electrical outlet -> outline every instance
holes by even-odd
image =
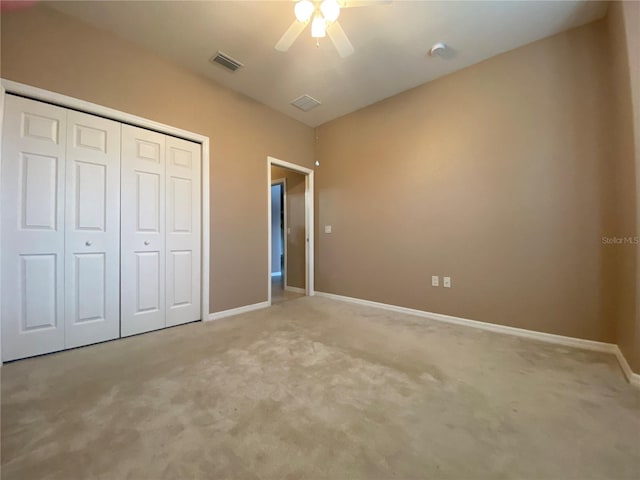
[[[437,276],[432,276],[432,286],[437,287],[439,286],[439,277]]]
[[[330,225],[325,225],[324,228],[324,233],[327,234],[331,234],[332,232],[332,226]]]
[[[443,277],[443,286],[446,288],[451,288],[451,277]]]

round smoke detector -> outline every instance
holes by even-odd
[[[444,55],[447,48],[446,44],[439,42],[435,44],[434,44],[429,51],[429,55],[433,57],[437,57],[435,56],[441,57]]]

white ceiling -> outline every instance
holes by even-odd
[[[219,83],[244,94],[310,126],[316,126],[380,100],[514,48],[603,17],[607,8],[606,2],[578,1],[508,1],[436,2],[395,0],[391,4],[341,10],[339,21],[355,48],[355,54],[341,59],[329,39],[322,39],[317,49],[308,27],[285,54],[272,48],[294,19],[292,1],[94,1],[46,2],[52,7],[147,47]],[[233,74],[208,61],[219,50],[242,62],[244,67]],[[309,112],[300,111],[288,104],[303,93],[322,101],[322,105]],[[432,58],[427,55],[429,48],[440,40],[453,48],[453,59]]]

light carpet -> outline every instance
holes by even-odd
[[[614,357],[453,325],[324,298],[304,297],[262,310],[213,322],[192,324],[107,343],[7,364],[2,369],[2,479],[316,479],[640,479],[640,392],[625,382]]]

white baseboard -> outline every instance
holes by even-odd
[[[612,344],[534,331],[485,322],[457,317],[376,302],[321,292],[316,292],[316,295],[383,309],[428,318],[447,323],[465,326],[495,332],[540,340],[545,342],[603,352],[614,353],[616,346]]]
[[[633,372],[617,345],[613,344],[535,331],[474,320],[457,317],[387,304],[328,293],[315,291],[315,295],[319,296],[381,309],[423,317],[446,323],[470,327],[493,332],[533,339],[549,343],[588,350],[609,353],[616,355],[626,379],[633,385],[640,387],[640,375]]]
[[[278,277],[282,276],[282,272],[272,272],[271,275],[271,277]]]
[[[284,290],[297,293],[304,294],[306,293],[305,289],[297,287],[294,287],[286,285],[285,286]]]
[[[633,385],[640,387],[640,375],[633,372],[626,359],[618,346],[614,345],[615,349],[615,353],[616,357],[627,380]]]
[[[227,310],[211,313],[209,315],[207,321],[217,320],[220,319],[245,313],[269,307],[271,304],[267,301],[258,303],[244,306]]]

